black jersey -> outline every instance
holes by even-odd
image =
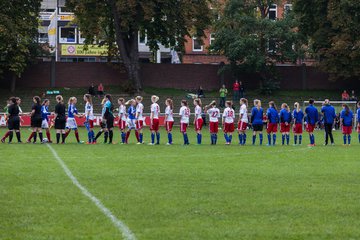
[[[60,103],[58,103],[55,107],[55,113],[57,114],[57,118],[65,118],[66,110],[66,108],[64,104]]]
[[[11,104],[8,108],[8,110],[9,118],[19,116],[20,110],[19,111],[19,106],[15,104]]]
[[[33,105],[32,108],[32,109],[34,112],[32,116],[34,118],[42,118],[41,111],[42,105],[37,103]]]

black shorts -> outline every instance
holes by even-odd
[[[253,131],[263,131],[263,124],[254,124],[253,127]]]
[[[41,128],[42,124],[42,118],[40,117],[41,118],[37,117],[32,117],[31,120],[31,127],[34,128]]]
[[[57,118],[55,119],[55,123],[54,125],[55,129],[64,130],[66,126],[66,119],[64,118]]]
[[[18,116],[13,116],[15,117],[10,117],[8,120],[8,129],[11,130],[19,130],[20,128],[20,117]]]
[[[108,118],[107,116],[106,123],[106,127],[109,129],[114,127],[114,117],[113,116],[109,116]]]

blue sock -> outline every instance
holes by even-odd
[[[232,135],[229,135],[228,139],[230,144],[232,141]]]
[[[91,132],[91,136],[92,142],[93,142],[97,141],[95,139],[95,134],[93,130]]]
[[[151,143],[154,144],[155,138],[155,133],[151,133]],[[140,139],[141,139],[141,138],[140,137]],[[141,140],[140,141],[141,143]]]
[[[343,136],[343,140],[344,146],[346,144],[347,140],[347,138],[345,134]]]
[[[243,140],[242,144],[245,145],[246,143],[246,138],[247,136],[245,132],[243,135]]]
[[[276,134],[273,134],[273,145],[277,144],[276,143],[277,134],[276,136]]]
[[[348,135],[348,143],[350,146],[351,142],[351,135]]]
[[[226,141],[227,144],[229,141],[228,136],[225,132],[224,134],[224,137]]]
[[[243,142],[243,134],[240,133],[238,136],[239,140],[239,144],[241,144],[242,146]]]
[[[259,135],[260,141],[260,145],[262,145],[263,141],[263,134],[261,132]]]
[[[168,134],[168,143],[172,144],[172,134],[170,131]]]
[[[211,145],[215,144],[214,143],[214,138],[213,134],[210,134],[211,140]]]
[[[186,133],[183,133],[184,145],[186,145]]]
[[[197,143],[200,144],[202,143],[202,135],[203,134],[199,133],[197,135]]]
[[[286,135],[286,142],[288,146],[290,142],[290,135]]]
[[[89,130],[88,135],[88,142],[91,143],[92,141],[91,132]]]
[[[298,139],[297,135],[294,135],[294,142],[295,146],[297,143],[297,139]]]
[[[286,144],[285,143],[285,135],[282,135],[282,145]]]
[[[252,142],[253,145],[255,145],[256,137],[256,135],[253,135]]]
[[[299,135],[299,143],[301,146],[302,142],[302,135]]]
[[[140,143],[143,143],[143,133],[140,133],[139,136]]]
[[[189,144],[189,141],[187,133],[185,133],[186,143],[187,144]]]
[[[217,142],[217,138],[218,138],[217,134],[214,134],[214,143],[216,146]]]
[[[316,136],[312,135],[312,143],[315,144],[315,137]]]
[[[121,135],[122,143],[125,143],[126,134],[123,132],[121,132]]]
[[[360,142],[360,134],[359,132],[358,136],[359,144]]]
[[[160,144],[160,134],[158,131],[156,134],[157,144]]]
[[[271,145],[271,134],[269,134],[267,135],[268,139],[268,145]]]

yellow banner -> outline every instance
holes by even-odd
[[[100,47],[96,45],[88,45],[86,51],[85,49],[85,45],[77,45],[63,44],[61,47],[61,54],[64,56],[107,56],[108,50],[106,45]]]

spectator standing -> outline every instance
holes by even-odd
[[[95,96],[96,95],[95,88],[94,84],[92,83],[88,90],[88,92],[91,96]]]
[[[354,89],[353,91],[352,89],[351,94],[350,100],[353,101],[357,101],[357,97],[356,97]]]
[[[101,82],[98,86],[97,91],[97,95],[98,93],[99,98],[103,96],[104,94],[104,88]]]
[[[350,97],[346,90],[344,90],[341,96],[342,97],[342,101],[349,101]]]
[[[202,86],[199,86],[198,90],[197,91],[197,97],[200,98],[205,98],[204,92]]]
[[[323,145],[328,145],[328,139],[330,136],[331,145],[334,145],[334,141],[332,132],[333,126],[336,116],[335,108],[331,105],[329,99],[325,99],[324,104],[321,110],[321,112],[323,115],[324,124],[325,132],[325,144]]]
[[[219,91],[220,95],[220,107],[223,108],[225,107],[226,98],[228,93],[228,91],[225,86],[226,85],[222,85],[222,89],[221,87]]]
[[[233,100],[234,102],[238,102],[240,99],[239,95],[240,89],[240,85],[238,80],[236,80],[233,85]]]
[[[240,98],[244,98],[245,97],[244,92],[245,91],[243,82],[241,80],[239,83],[240,87],[239,85],[239,92]]]

